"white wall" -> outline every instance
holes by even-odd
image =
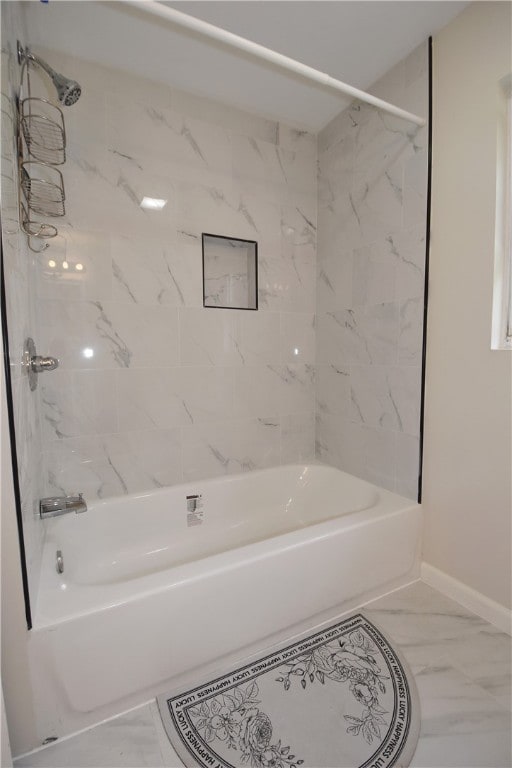
[[[429,307],[428,318],[424,479],[425,535],[423,560],[503,606],[510,606],[511,568],[511,352],[490,350],[494,246],[495,187],[498,80],[511,70],[511,5],[504,2],[474,3],[434,38],[433,170]]]

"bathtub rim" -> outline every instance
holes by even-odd
[[[253,477],[260,473],[277,472],[283,468],[314,466],[324,468],[356,480],[378,493],[377,503],[372,506],[337,516],[299,528],[218,552],[162,570],[131,579],[106,585],[101,584],[87,585],[70,583],[70,589],[66,591],[65,602],[71,602],[73,594],[77,600],[85,599],[85,605],[74,610],[65,607],[58,609],[58,603],[50,599],[63,592],[64,575],[57,575],[53,567],[53,550],[45,540],[39,587],[34,614],[33,629],[37,630],[59,625],[90,615],[106,611],[160,594],[220,573],[235,570],[245,563],[255,563],[278,553],[306,546],[308,542],[319,541],[365,525],[384,517],[391,517],[422,507],[417,502],[398,495],[329,465],[308,462],[308,464],[290,464],[253,472],[233,474],[201,482],[208,483],[240,478],[246,475]],[[167,492],[190,487],[188,483],[156,490],[154,494],[163,495]],[[152,496],[153,492],[130,494],[133,501],[138,498]],[[94,596],[106,592],[111,594],[99,602],[94,602]],[[111,497],[116,500],[124,500],[125,496]],[[99,503],[107,505],[111,499]]]

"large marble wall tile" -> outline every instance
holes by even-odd
[[[292,312],[297,311],[308,311],[313,312],[315,308],[315,286],[316,260],[311,256],[307,255],[303,258],[295,253],[294,246],[289,246],[286,254],[282,255],[278,252],[268,256],[263,255],[259,258],[258,277],[258,286],[259,306],[263,309]]]
[[[387,368],[386,376],[389,392],[393,402],[400,431],[415,436],[419,436],[420,422],[421,382],[421,368],[417,366],[396,366]]]
[[[420,378],[417,370],[413,367],[352,366],[350,378],[352,410],[352,419],[370,426],[414,435],[418,435],[419,430]]]
[[[48,445],[45,454],[48,494],[65,494],[78,489],[89,500],[150,489],[182,482],[181,431],[177,429],[126,432],[109,435],[98,435],[60,440]]]
[[[261,417],[259,418],[189,427],[183,430],[183,470],[185,482],[274,466],[280,463],[280,423],[277,417]]]
[[[43,320],[42,331],[42,345],[60,360],[60,368],[77,369],[99,369],[141,367],[151,367],[155,364],[173,366],[179,363],[179,342],[178,309],[168,306],[136,305],[114,302],[67,302],[46,301],[39,304]]]
[[[324,258],[318,263],[317,276],[317,312],[325,312],[352,308],[353,256],[353,252],[333,252],[324,253]]]
[[[226,128],[232,133],[252,136],[256,139],[275,144],[280,144],[280,132],[283,128],[278,122],[254,115],[240,109],[211,100],[204,96],[198,97],[188,92],[172,88],[169,92],[172,108],[190,117],[196,118],[212,124]]]
[[[334,184],[339,183],[340,178],[351,174],[354,168],[354,159],[356,135],[354,131],[347,130],[347,133],[339,133],[339,140],[325,151],[320,153],[318,160],[318,170],[319,178],[324,181],[328,181]]]
[[[42,403],[42,428],[44,440],[114,432],[118,431],[118,420],[116,402],[116,376],[115,371],[102,370],[92,371],[61,371],[53,371],[51,376],[40,382]]]
[[[362,119],[362,103],[355,101],[335,117],[330,122],[318,135],[318,142],[319,162],[321,162],[321,158],[331,149],[351,135],[354,135],[357,128]]]
[[[194,175],[197,180],[206,172],[230,172],[232,154],[231,139],[229,133],[226,129],[208,122],[191,118],[180,112],[158,104],[154,105],[114,97],[107,106],[107,139],[109,148],[113,149],[120,157],[127,156],[142,165],[150,158],[168,162],[172,165],[177,178],[189,178]]]
[[[295,363],[277,367],[271,366],[270,369],[274,375],[276,390],[279,396],[279,409],[281,414],[285,414],[314,411],[315,365]]]
[[[391,431],[403,431],[401,416],[393,396],[388,378],[388,372],[385,367],[366,366],[352,366],[350,378],[351,394],[351,417],[353,421],[361,423],[371,427],[385,429]]]
[[[307,131],[289,126],[284,123],[278,123],[278,129],[277,142],[280,146],[298,153],[300,158],[307,159],[315,164],[317,161],[317,139],[315,135]]]
[[[295,313],[281,313],[281,359],[284,364],[299,362],[313,364],[315,363],[315,341],[316,337],[315,320],[315,315],[312,313]]]
[[[395,491],[395,465],[397,453],[396,448],[396,434],[387,430],[377,429],[366,427],[364,430],[364,442],[365,478],[379,486]]]
[[[355,315],[357,326],[365,342],[365,346],[372,364],[389,364],[397,361],[397,347],[399,331],[399,312],[397,304],[392,302],[368,306],[361,310],[356,310]]]
[[[341,368],[353,363],[370,363],[370,358],[362,332],[358,327],[355,312],[350,309],[321,313],[317,316],[317,363],[325,365],[332,365]]]
[[[168,428],[204,422],[217,421],[231,417],[233,412],[233,369],[216,366],[192,366],[161,369],[118,371],[117,378],[119,424],[122,431],[135,429]]]
[[[202,306],[202,260],[201,243],[199,238],[191,238],[192,242],[175,241],[171,238],[124,237],[116,234],[111,236],[112,268],[112,293],[115,300],[146,304],[159,304],[177,306]]]
[[[426,239],[424,223],[420,226],[412,229],[406,229],[387,237],[385,242],[387,247],[396,260],[396,300],[421,297],[424,295]]]
[[[366,169],[371,168],[385,173],[394,162],[398,160],[405,162],[417,152],[416,136],[420,130],[418,126],[412,126],[402,119],[374,109],[368,105],[361,105],[360,115],[364,116],[355,130],[354,153],[354,164],[357,169]]]
[[[403,204],[403,163],[399,160],[393,160],[381,167],[361,166],[356,169],[350,199],[358,226],[359,240],[361,244],[370,243],[391,233],[398,231],[402,228]]]
[[[365,477],[365,434],[363,426],[355,423],[337,414],[327,414],[317,411],[316,418],[316,453],[318,460],[360,477]]]
[[[239,417],[246,417],[266,415],[276,416],[281,413],[281,394],[280,387],[281,381],[276,381],[276,370],[281,370],[279,366],[245,366],[234,371],[234,412]]]
[[[280,201],[287,186],[286,170],[282,158],[283,150],[276,144],[260,141],[251,136],[233,134],[232,139],[232,159],[233,177],[240,185],[242,190],[252,194],[256,192],[273,195],[275,201]]]
[[[382,247],[381,241],[359,249],[354,249],[352,293],[353,306],[381,304],[395,301],[396,267],[396,259],[387,247]]]
[[[104,301],[112,298],[112,282],[110,239],[100,232],[77,230],[70,227],[60,227],[58,236],[52,242],[50,250],[43,251],[36,259],[37,281],[37,292],[40,299],[74,301],[92,300],[97,301]]]
[[[308,413],[301,413],[284,415],[281,420],[281,461],[283,464],[308,462],[315,459],[315,413],[312,411]]]
[[[405,163],[404,172],[404,204],[403,217],[404,227],[410,228],[416,226],[425,226],[426,222],[427,173],[427,151],[426,149],[419,152]]]
[[[203,232],[230,237],[257,241],[260,266],[266,257],[278,254],[281,242],[280,233],[280,205],[262,197],[245,195],[237,190],[229,191],[220,186],[195,186],[184,182],[180,184],[177,217],[177,229],[199,238]]]
[[[397,362],[397,346],[399,330],[399,317],[398,306],[394,303],[387,303],[363,308],[334,311],[319,315],[317,322],[318,332],[318,354],[317,358],[320,363],[332,363],[341,365],[370,363],[379,364]]]
[[[400,303],[400,328],[398,346],[398,361],[400,364],[421,365],[422,353],[423,322],[424,304],[422,296],[404,301]]]
[[[361,187],[354,192],[351,188],[352,182],[351,177],[346,179],[342,173],[340,180],[337,184],[326,182],[320,176],[319,183],[318,226],[318,244],[321,254],[318,260],[323,261],[324,254],[346,251],[360,246],[365,242],[362,233],[361,213],[360,208],[364,202],[365,188]],[[365,241],[370,242],[371,238]]]
[[[319,134],[318,197],[317,331],[317,457],[383,486],[395,489],[413,499],[417,496],[419,468],[419,434],[424,296],[427,162],[425,130],[363,104],[355,103],[338,116]],[[371,93],[424,115],[428,106],[427,44],[422,45],[371,88]]]
[[[217,308],[213,309],[196,309],[189,308],[180,310],[180,331],[181,365],[242,365],[245,360],[239,348],[239,329],[238,314],[235,310]]]
[[[419,436],[396,433],[395,438],[395,450],[396,454],[395,469],[395,489],[397,493],[409,498],[415,499],[418,495],[419,459]]]
[[[238,350],[244,365],[278,365],[281,361],[281,351],[282,347],[281,338],[282,315],[276,312],[262,311],[257,312],[246,311],[238,313]]]
[[[336,414],[349,418],[351,407],[351,392],[349,367],[342,368],[332,364],[317,365],[316,372],[316,410],[327,417],[331,414]]]
[[[55,492],[79,484],[94,498],[179,482],[201,470],[192,467],[192,449],[182,445],[182,430],[214,424],[225,441],[226,467],[265,466],[311,455],[314,391],[316,280],[316,136],[95,64],[58,54],[51,60],[80,81],[99,122],[95,125],[82,99],[69,122],[69,156],[65,168],[67,211],[59,237],[48,252],[37,258],[37,307],[41,314],[40,333],[45,352],[58,356],[62,365],[56,376],[45,380],[43,434],[53,447],[45,452],[47,484]],[[259,252],[259,312],[209,310],[202,307],[202,232],[257,240]],[[161,212],[140,208],[143,196],[168,200]],[[205,473],[213,475],[211,453],[203,444]],[[290,417],[282,430],[281,418]],[[43,77],[37,87],[46,88]]]
[[[235,366],[280,364],[281,360],[280,328],[281,322],[279,312],[263,312],[259,313],[226,309],[201,309],[180,309],[180,329],[181,365],[231,365]]]

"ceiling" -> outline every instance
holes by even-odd
[[[84,59],[115,67],[272,118],[317,131],[349,103],[332,92],[219,44],[208,40],[122,2],[103,3],[92,0],[51,0],[47,3],[25,3],[30,45],[57,49]],[[285,54],[358,88],[366,89],[429,36],[433,35],[465,7],[468,2],[399,0],[298,0],[190,0],[166,4]]]

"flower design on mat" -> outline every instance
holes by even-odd
[[[382,674],[374,655],[379,651],[366,635],[358,629],[349,634],[348,639],[322,645],[302,653],[291,661],[285,663],[285,672],[275,680],[282,683],[285,690],[289,691],[293,679],[299,679],[303,689],[316,680],[323,684],[326,678],[336,682],[348,683],[350,691],[358,703],[364,707],[359,717],[352,715],[344,715],[345,720],[350,724],[347,728],[347,733],[354,735],[361,734],[369,745],[375,738],[382,739],[381,726],[388,726],[383,716],[386,712],[379,703],[379,693],[385,694],[386,690],[384,682],[388,678]]]
[[[259,691],[257,683],[253,682],[246,686],[235,687],[230,694],[223,693],[190,709],[190,714],[194,725],[209,744],[217,739],[226,743],[227,747],[239,751],[241,755],[240,759],[242,764],[249,764],[254,768],[298,768],[304,761],[291,754],[289,746],[282,747],[280,739],[277,743],[272,744],[273,729],[270,717],[257,707]]]

